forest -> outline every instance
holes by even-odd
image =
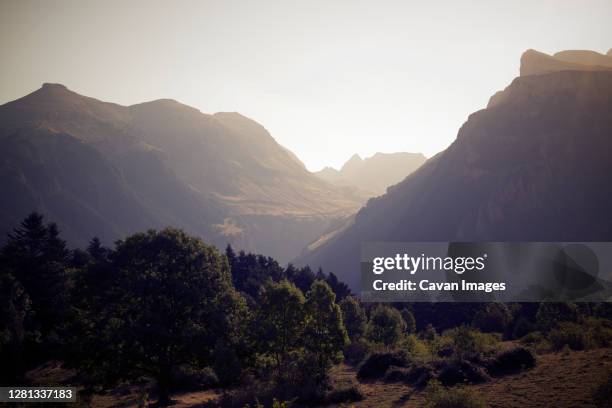
[[[608,348],[612,341],[612,308],[609,303],[591,304],[544,303],[540,304],[448,304],[444,303],[362,304],[333,273],[281,265],[270,257],[235,251],[228,245],[224,253],[177,229],[150,230],[125,237],[109,249],[94,237],[86,249],[69,249],[55,223],[47,223],[41,215],[33,212],[9,235],[1,253],[0,286],[0,339],[1,381],[2,385],[28,384],[27,371],[49,360],[57,361],[78,373],[70,382],[79,388],[79,398],[85,407],[93,395],[121,384],[139,384],[143,399],[160,406],[172,405],[172,394],[178,390],[218,389],[223,391],[212,406],[318,406],[358,401],[364,397],[359,382],[375,379],[408,383],[425,395],[431,406],[486,406],[466,386],[535,367],[540,350]],[[331,373],[341,362],[357,369],[357,382],[337,383]],[[513,347],[502,347],[503,340],[514,340]],[[610,392],[609,378],[600,392]]]

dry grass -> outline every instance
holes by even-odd
[[[593,388],[612,368],[612,348],[583,351],[565,351],[539,355],[537,366],[533,369],[514,375],[494,379],[488,383],[469,387],[481,393],[492,408],[510,408],[551,407],[562,408],[593,407],[591,396]],[[386,383],[382,381],[363,382],[359,385],[365,397],[363,401],[330,407],[380,408],[393,407],[418,408],[425,404],[423,393],[401,383]],[[91,402],[91,407],[137,407],[139,399],[139,387],[125,387],[113,390],[103,395],[95,395]],[[220,394],[216,391],[207,391],[177,393],[172,396],[177,408],[195,407],[218,398]],[[62,383],[73,373],[60,369],[57,364],[49,364],[32,373],[40,385],[44,382]],[[356,369],[343,364],[334,368],[331,375],[336,384],[347,384],[356,382]]]
[[[594,350],[552,353],[538,356],[538,365],[533,369],[518,374],[495,379],[486,384],[470,386],[470,388],[480,392],[492,408],[509,408],[552,407],[561,408],[594,407],[591,400],[592,389],[612,367],[612,349],[598,349]],[[395,407],[413,408],[423,407],[425,402],[423,393],[401,384],[387,384],[381,382],[362,383],[362,389],[366,397],[364,401],[349,404],[357,408],[366,407],[376,408]],[[355,375],[355,371],[347,366],[341,366],[334,371],[335,376],[351,377]]]

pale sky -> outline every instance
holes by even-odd
[[[409,1],[336,1],[332,0],[272,1],[116,1],[0,0],[0,104],[37,90],[43,82],[60,82],[78,93],[125,105],[162,98],[172,98],[206,112],[237,111],[263,124],[278,142],[292,150],[313,171],[328,165],[338,167],[354,153],[366,156],[379,152],[408,151],[434,155],[455,139],[458,129],[470,113],[484,107],[492,93],[505,87],[518,74],[520,54],[530,47],[550,54],[565,49],[590,49],[605,53],[612,45],[612,1]]]

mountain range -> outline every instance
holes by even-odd
[[[351,190],[333,186],[309,172],[293,154],[276,142],[262,125],[237,113],[219,113],[209,115],[167,98],[125,107],[80,95],[59,84],[44,84],[40,89],[24,97],[0,106],[0,170],[2,203],[0,207],[0,233],[4,236],[29,212],[36,210],[57,223],[70,243],[80,246],[97,234],[106,244],[133,232],[170,225],[181,228],[221,247],[229,242],[240,248],[261,252],[285,261],[298,254],[305,244],[325,232],[330,224],[355,212],[364,200]]]
[[[370,157],[363,159],[357,154],[354,155],[338,170],[331,167],[326,167],[315,174],[324,180],[339,186],[350,186],[356,188],[363,195],[370,197],[384,194],[387,188],[401,181],[419,167],[426,161],[426,157],[419,153],[413,153],[400,152],[396,153],[377,153]]]
[[[552,57],[529,50],[521,58],[521,74],[504,90],[494,96],[487,108],[471,114],[459,131],[456,140],[445,150],[432,158],[400,183],[390,188],[385,195],[373,199],[349,222],[311,243],[298,262],[332,271],[354,289],[359,289],[360,253],[361,242],[371,241],[608,241],[612,239],[612,182],[612,72],[604,64],[611,57],[586,51],[561,52]]]

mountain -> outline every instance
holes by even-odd
[[[337,185],[354,187],[369,197],[384,194],[387,188],[399,182],[419,167],[426,161],[426,157],[419,153],[409,153],[402,152],[398,153],[377,153],[371,157],[363,159],[357,154],[353,155],[342,167],[339,171],[328,166],[315,174],[324,180]]]
[[[612,57],[609,51],[607,55],[588,50],[570,50],[558,52],[551,56],[547,54],[533,50],[528,50],[521,57],[520,75],[523,76],[541,74],[566,70],[597,71],[607,71],[612,70]]]
[[[360,244],[365,241],[606,241],[612,240],[612,184],[610,180],[612,163],[612,72],[593,70],[569,70],[536,75],[523,75],[515,79],[498,100],[482,110],[471,114],[459,131],[456,140],[444,151],[432,158],[402,182],[390,188],[384,196],[370,200],[367,206],[358,212],[353,221],[335,233],[327,233],[325,239],[318,239],[298,261],[333,272],[356,289],[359,282]]]
[[[237,113],[219,113],[208,115],[173,100],[165,99],[129,106],[108,103],[80,95],[59,84],[45,84],[42,88],[22,98],[0,106],[0,173],[2,177],[0,215],[0,233],[5,234],[30,211],[38,210],[57,222],[71,243],[81,245],[97,234],[107,243],[136,231],[170,225],[182,228],[220,246],[230,242],[238,247],[262,252],[286,261],[298,253],[299,249],[325,231],[331,223],[356,211],[362,199],[348,191],[332,186],[310,173],[294,155],[276,142],[262,125]]]

